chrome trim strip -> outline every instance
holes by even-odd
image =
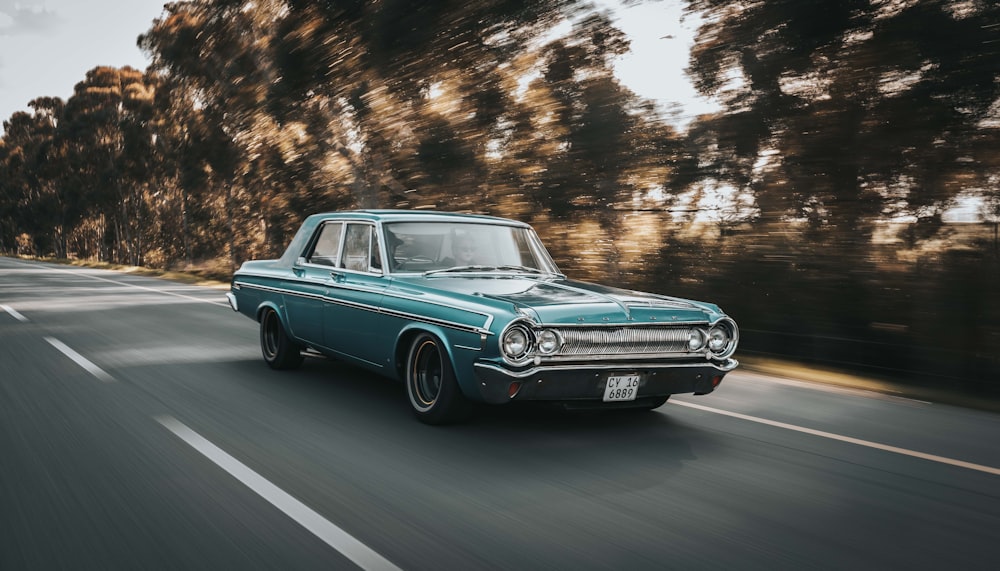
[[[536,326],[540,328],[562,329],[613,328],[651,328],[666,327],[689,326],[709,326],[713,323],[706,320],[693,321],[689,320],[667,321],[659,321],[639,322],[635,321],[625,322],[599,322],[557,323],[541,323]]]
[[[235,274],[233,279],[236,280],[237,276],[242,277],[253,277],[265,279],[285,279],[284,276],[279,276],[271,274],[265,274],[248,272],[244,272],[241,270]],[[248,282],[242,282],[236,281],[234,283],[241,284],[245,284]]]
[[[244,287],[286,295],[318,300],[327,303],[344,306],[398,318],[406,319],[411,321],[430,324],[483,335],[494,335],[491,331],[483,327],[478,327],[445,320],[441,320],[405,312],[396,311],[365,304],[336,299],[327,296],[294,291],[286,289],[244,282],[238,282]],[[478,315],[485,315],[475,312],[469,312]],[[488,322],[493,320],[490,315]]]
[[[631,307],[642,307],[655,308],[668,307],[674,309],[692,309],[704,312],[704,309],[691,302],[677,298],[672,298],[666,297],[647,300],[641,299],[629,299],[623,302]]]
[[[294,295],[294,296],[320,300],[326,300],[325,296],[317,294],[313,294],[302,292],[297,292],[285,289],[265,285],[246,282],[235,282],[242,286],[242,287],[275,293]]]
[[[488,363],[474,363],[474,367],[486,369],[514,378],[521,379],[553,371],[596,370],[605,370],[614,371],[628,369],[662,369],[712,367],[721,372],[730,372],[740,364],[734,359],[728,359],[722,363],[707,362],[703,363],[684,363],[680,364],[662,363],[624,363],[585,365],[541,366],[521,371],[510,371],[500,366]]]
[[[450,309],[457,309],[452,306],[383,290],[382,295],[390,298]],[[312,285],[333,288],[338,288],[369,293],[379,292],[379,289],[366,289],[329,281],[321,282],[299,279],[300,282]],[[490,330],[495,319],[494,315],[464,308],[467,313],[484,317],[484,324],[480,327],[487,335],[494,335]],[[287,293],[291,295],[308,296],[308,294],[246,282],[233,282],[239,285],[272,291],[279,293]],[[290,280],[289,276],[277,276],[247,273],[241,275],[274,280]],[[346,270],[347,272],[359,275],[364,275],[372,277],[379,277],[374,274]],[[380,311],[385,312],[384,308]]]
[[[710,357],[704,349],[697,352],[668,352],[646,353],[622,353],[618,354],[608,353],[597,354],[597,353],[573,355],[557,355],[539,356],[542,363],[574,362],[599,361],[619,361],[639,359],[668,359],[672,360],[681,359],[694,359],[703,358],[709,361]]]
[[[376,311],[381,314],[417,322],[437,325],[467,332],[483,335],[493,335],[493,333],[486,329],[445,320],[440,320],[433,318],[405,312],[391,310],[384,308],[376,308]]]

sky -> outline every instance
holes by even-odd
[[[0,123],[17,111],[29,111],[28,103],[38,96],[53,96],[68,99],[77,83],[83,80],[87,71],[101,65],[145,69],[149,62],[136,44],[137,37],[149,29],[154,19],[161,16],[165,0],[0,0]],[[630,37],[633,52],[616,62],[616,73],[622,81],[640,96],[657,100],[665,105],[680,104],[678,125],[685,124],[697,115],[717,109],[712,103],[698,97],[684,73],[696,26],[695,21],[682,21],[680,3],[672,0],[646,3],[624,8],[616,0],[598,0],[598,5],[615,8],[616,24]]]
[[[65,100],[71,96],[75,85],[84,79],[87,71],[101,65],[145,69],[149,62],[136,45],[137,37],[151,27],[152,21],[161,14],[165,0],[0,0],[0,120],[5,120],[18,110],[28,111],[28,102],[39,96],[56,96]]]
[[[699,115],[719,111],[719,105],[697,93],[690,80],[685,74],[699,21],[693,17],[684,18],[680,1],[663,0],[625,7],[612,0],[599,0],[600,4],[614,6],[615,23],[631,40],[631,52],[616,62],[615,67],[616,74],[621,81],[640,96],[658,101],[665,106],[678,105],[679,118],[677,122],[681,127],[688,124]]]

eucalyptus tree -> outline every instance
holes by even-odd
[[[60,172],[57,145],[57,132],[63,113],[64,102],[59,98],[39,97],[28,103],[33,112],[16,112],[5,122],[0,155],[0,223],[3,232],[2,241],[11,245],[21,235],[29,236],[34,252],[66,256],[66,238],[76,212],[74,198],[63,191],[58,182]]]
[[[575,1],[555,0],[527,3],[517,0],[490,0],[430,2],[397,0],[386,2],[315,2],[291,1],[275,41],[275,53],[280,72],[272,92],[284,113],[282,120],[305,116],[328,166],[350,174],[352,199],[363,207],[377,204],[432,205],[448,200],[454,206],[474,207],[489,191],[484,187],[490,143],[501,139],[513,102],[504,77],[513,60],[532,45],[533,39],[571,11]]]
[[[198,195],[209,215],[207,233],[215,236],[215,226],[221,223],[228,256],[235,262],[246,255],[247,244],[238,237],[252,235],[247,227],[260,219],[242,210],[258,213],[261,209],[253,202],[259,182],[271,174],[254,170],[252,161],[268,143],[261,135],[268,127],[265,102],[266,87],[274,78],[265,52],[269,39],[268,27],[273,24],[280,2],[265,1],[251,3],[223,0],[195,0],[166,4],[163,14],[139,40],[139,44],[153,59],[149,70],[169,86],[175,100],[185,105],[159,105],[173,123],[181,138],[167,137],[160,149],[170,149],[172,145],[180,145],[184,149],[172,155],[185,161],[179,182],[183,187],[183,199]],[[197,148],[204,154],[190,153]]]
[[[385,2],[343,1],[315,2],[266,0],[255,3],[200,0],[167,4],[165,14],[139,42],[153,58],[152,68],[197,106],[198,117],[226,139],[234,162],[209,165],[217,183],[235,185],[227,191],[226,216],[245,227],[259,221],[273,249],[296,223],[293,205],[418,206],[445,205],[456,208],[479,209],[490,193],[490,158],[509,129],[514,102],[508,73],[515,59],[536,45],[536,36],[570,13],[576,2],[561,0],[528,3],[518,0],[431,3],[401,0]],[[249,204],[254,217],[237,212],[237,204]]]
[[[662,144],[676,137],[673,131],[657,119],[655,111],[620,83],[614,75],[612,61],[629,50],[629,43],[624,34],[614,27],[606,14],[593,13],[576,22],[570,35],[552,41],[540,49],[538,55],[539,76],[529,84],[521,101],[513,145],[517,164],[525,165],[521,181],[536,202],[558,217],[572,217],[581,213],[597,215],[609,224],[621,204],[646,191],[666,178],[668,147]]]
[[[1000,90],[1000,3],[981,1],[921,0],[826,0],[820,3],[791,0],[687,0],[688,13],[701,21],[688,69],[698,89],[723,103],[723,112],[700,121],[691,131],[696,150],[692,177],[724,181],[753,193],[763,221],[783,225],[795,221],[791,232],[759,232],[744,237],[750,247],[723,283],[736,286],[749,326],[758,331],[752,349],[847,363],[865,362],[890,370],[917,363],[916,367],[951,376],[976,359],[970,352],[990,350],[966,339],[948,340],[948,355],[942,356],[939,331],[954,329],[954,316],[962,314],[960,330],[985,340],[996,326],[996,307],[968,295],[969,284],[987,291],[997,267],[963,253],[926,256],[910,266],[892,245],[879,245],[872,239],[880,221],[908,220],[902,247],[913,246],[942,229],[942,215],[961,195],[988,193],[997,180],[995,160]],[[890,332],[874,330],[873,321],[904,325]],[[967,320],[972,305],[979,311],[975,320]],[[968,276],[979,273],[988,278],[967,282]],[[807,221],[805,237],[796,231]]]
[[[172,3],[138,43],[152,58],[151,72],[167,85],[173,101],[162,107],[167,117],[161,149],[187,164],[182,170],[196,176],[173,177],[196,203],[220,205],[213,220],[227,220],[228,252],[233,261],[281,248],[305,211],[321,208],[358,207],[434,207],[522,214],[524,196],[535,207],[561,216],[596,212],[610,228],[615,208],[669,179],[676,134],[654,118],[652,108],[614,80],[613,61],[627,50],[629,44],[607,15],[591,14],[592,4],[573,0],[380,1],[194,0]],[[557,23],[576,19],[571,35],[553,40],[542,39]],[[181,148],[205,150],[175,154]]]
[[[701,175],[719,177],[755,191],[765,217],[808,218],[821,233],[864,244],[874,219],[906,213],[934,223],[962,188],[962,176],[977,167],[971,161],[978,132],[1000,95],[1000,5],[990,2],[831,0],[817,3],[792,0],[688,0],[688,12],[703,19],[691,57],[691,74],[700,92],[717,97],[724,104],[724,112],[701,126],[714,137],[718,152],[704,157],[714,165]]]
[[[67,102],[60,130],[63,157],[61,161],[73,178],[66,183],[74,186],[79,194],[83,195],[91,216],[100,219],[105,235],[101,238],[115,261],[137,265],[142,263],[144,216],[147,212],[145,201],[148,180],[152,138],[149,129],[155,87],[147,82],[144,73],[129,67],[119,68],[100,66],[88,71],[85,79],[75,86],[74,93]]]

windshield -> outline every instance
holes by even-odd
[[[405,222],[387,223],[383,225],[389,258],[393,261],[391,272],[424,272],[503,271],[554,274],[559,271],[531,228],[485,223],[432,222]]]

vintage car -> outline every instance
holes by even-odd
[[[672,393],[710,394],[738,363],[732,358],[738,343],[738,327],[716,305],[569,280],[560,272],[532,228],[525,223],[494,217],[441,212],[372,210],[316,214],[307,218],[280,259],[245,262],[233,277],[227,297],[232,308],[258,322],[263,359],[274,369],[292,369],[302,364],[304,351],[340,359],[403,381],[416,417],[433,425],[466,417],[470,402],[498,404],[514,401],[548,401],[568,407],[653,409],[665,403]]]

